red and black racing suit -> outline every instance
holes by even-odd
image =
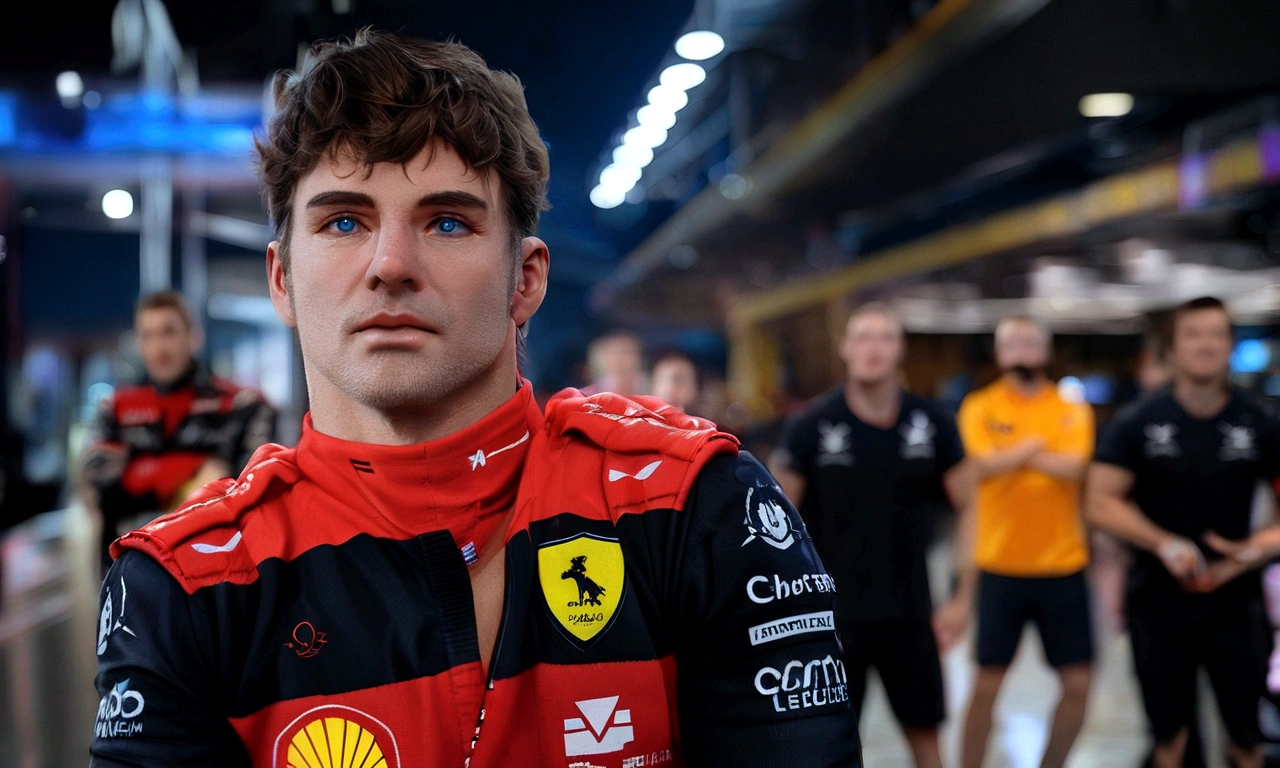
[[[116,526],[123,519],[136,514],[169,510],[184,499],[175,497],[211,457],[226,461],[233,475],[238,474],[256,449],[273,439],[277,414],[255,390],[243,389],[211,375],[197,363],[181,379],[168,386],[148,382],[120,389],[99,405],[92,444],[84,457],[86,479],[97,488],[99,509],[103,517],[102,548],[104,566],[109,565],[108,546],[117,537]],[[108,449],[125,450],[124,464],[111,460]]]
[[[183,510],[122,538],[112,549],[118,557],[103,587],[98,641],[100,703],[91,766],[386,768],[537,766],[625,768],[644,766],[860,766],[860,749],[832,614],[834,589],[796,513],[761,465],[708,423],[608,394],[587,398],[570,389],[540,412],[527,383],[508,403],[463,432],[423,445],[390,447],[347,442],[317,433],[307,420],[297,449],[261,448],[240,479],[212,483]],[[500,627],[487,675],[482,668],[468,565],[505,541],[505,590]]]

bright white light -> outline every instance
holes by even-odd
[[[674,113],[684,108],[688,103],[688,96],[682,89],[664,85],[659,85],[650,90],[648,94],[648,103],[654,106]]]
[[[1086,117],[1094,118],[1105,117],[1118,117],[1128,114],[1134,106],[1134,99],[1132,95],[1127,93],[1095,93],[1083,97],[1079,103],[1079,111]]]
[[[132,196],[128,191],[121,189],[114,189],[105,193],[102,199],[102,210],[105,215],[113,219],[123,219],[129,217],[134,211],[134,201]]]
[[[653,105],[648,105],[639,109],[636,116],[637,122],[643,126],[653,126],[667,131],[676,124],[676,115],[672,112]]]
[[[83,83],[80,75],[74,71],[65,71],[57,75],[55,83],[57,93],[63,100],[77,99],[83,94]]]
[[[715,56],[724,50],[725,44],[723,38],[718,34],[711,31],[701,30],[687,33],[678,39],[675,44],[675,51],[683,58],[694,61],[702,61]]]
[[[600,185],[612,190],[619,190],[625,194],[641,179],[642,171],[636,167],[613,164],[606,167],[600,172]]]
[[[652,162],[654,154],[651,148],[635,144],[623,144],[614,150],[612,157],[615,164],[639,168],[647,167]]]
[[[651,126],[638,126],[627,131],[623,137],[623,144],[634,144],[652,149],[661,146],[667,140],[667,130]]]
[[[660,84],[687,91],[703,82],[706,78],[706,71],[700,66],[693,63],[681,63],[667,67],[659,76]]]
[[[614,208],[620,205],[624,202],[626,193],[604,187],[602,184],[592,189],[589,195],[590,200],[592,204],[599,208],[606,209]]]

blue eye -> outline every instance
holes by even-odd
[[[461,226],[461,222],[455,219],[449,218],[443,218],[438,225],[440,231],[446,234],[451,234],[457,230]]]
[[[333,224],[339,232],[346,233],[350,233],[354,231],[356,227],[356,221],[350,217],[340,217],[333,222]]]

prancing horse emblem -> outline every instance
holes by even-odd
[[[571,558],[571,567],[560,575],[562,579],[573,579],[576,583],[579,595],[578,602],[571,601],[567,603],[568,607],[578,607],[588,605],[601,605],[600,596],[605,594],[606,589],[587,576],[585,566],[586,554]]]

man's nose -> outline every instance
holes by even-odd
[[[366,274],[366,284],[371,289],[376,289],[381,284],[394,291],[405,289],[412,291],[420,290],[422,281],[418,231],[412,226],[392,224],[379,229],[374,252]]]

